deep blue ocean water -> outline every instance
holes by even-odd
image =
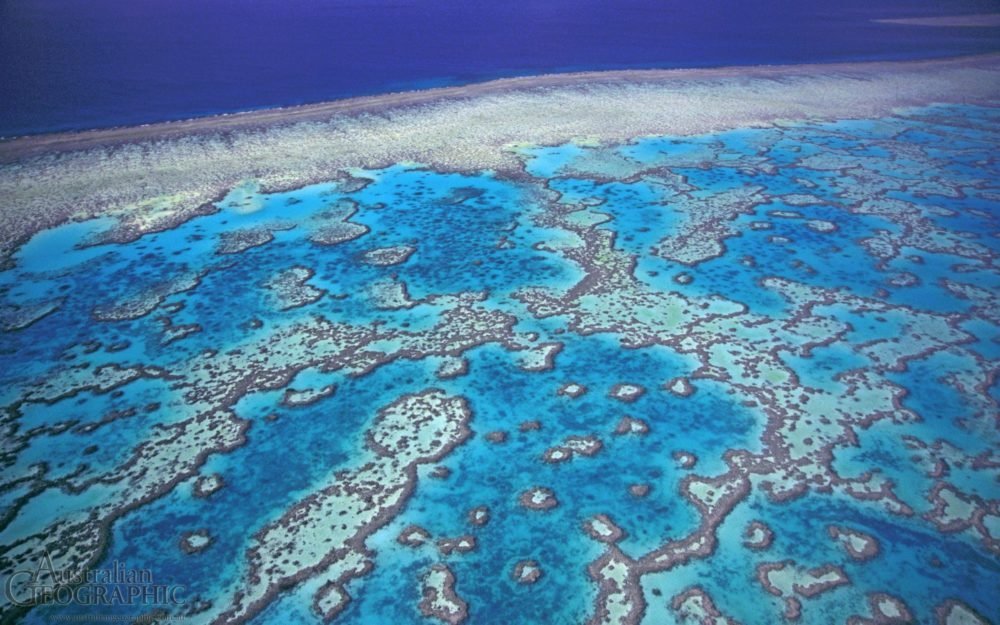
[[[988,52],[1000,48],[999,28],[929,28],[872,23],[873,19],[997,11],[996,0],[905,0],[824,2],[775,0],[623,0],[549,0],[534,2],[487,2],[480,0],[105,0],[1,0],[0,5],[0,137],[63,130],[135,124],[433,86],[461,84],[498,77],[572,70],[794,63],[931,57]]]

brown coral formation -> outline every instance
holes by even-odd
[[[902,600],[886,593],[868,593],[867,601],[870,617],[853,615],[847,620],[847,625],[906,625],[914,622],[910,610]]]
[[[490,521],[490,509],[486,506],[479,506],[469,510],[467,517],[468,521],[471,525],[478,526],[484,526]]]
[[[196,554],[204,550],[209,547],[212,541],[212,538],[207,529],[202,529],[194,531],[186,532],[181,536],[179,543],[180,548],[188,555]]]
[[[641,498],[645,497],[650,493],[651,487],[647,484],[631,484],[628,489],[631,495],[637,498]]]
[[[706,591],[701,586],[693,586],[675,596],[671,599],[670,605],[683,623],[689,623],[701,625],[738,625],[737,621],[722,614]]]
[[[584,531],[594,540],[605,543],[617,543],[625,537],[624,531],[614,523],[614,522],[607,514],[599,514],[584,521],[583,526]]]
[[[695,389],[688,379],[685,377],[678,377],[664,383],[663,387],[678,397],[687,397],[694,393]]]
[[[645,392],[645,388],[639,385],[627,383],[622,383],[614,386],[609,392],[609,396],[620,401],[627,403],[633,402],[640,398]]]
[[[935,608],[935,614],[938,625],[989,625],[990,621],[984,616],[960,601],[951,599],[944,602]]]
[[[476,537],[469,534],[464,535],[452,538],[442,538],[437,541],[437,545],[440,552],[443,556],[448,556],[454,553],[459,554],[463,554],[475,550],[477,543]]]
[[[521,506],[531,510],[544,511],[549,510],[559,505],[559,502],[554,493],[551,489],[536,486],[525,491],[519,496],[518,501]]]
[[[629,434],[642,436],[649,432],[649,427],[648,423],[641,419],[637,419],[626,415],[621,418],[615,428],[613,433],[620,436]]]
[[[431,537],[430,533],[422,527],[411,524],[402,530],[396,539],[399,544],[410,547],[418,547],[428,543]]]
[[[304,306],[316,302],[326,293],[326,289],[319,289],[308,284],[308,281],[316,274],[311,268],[300,266],[294,266],[277,273],[262,284],[264,288],[271,292],[273,305],[279,310],[285,311]]]
[[[377,266],[390,266],[405,263],[416,250],[413,246],[399,246],[373,249],[366,252],[362,255],[363,262]]]
[[[200,475],[195,481],[193,489],[193,494],[199,498],[207,498],[222,488],[225,484],[224,478],[217,473],[206,475]]]
[[[543,571],[538,562],[533,560],[522,560],[517,562],[511,573],[512,579],[519,584],[528,585],[536,583],[543,575]]]
[[[586,386],[572,382],[568,382],[558,389],[557,394],[574,399],[582,395],[587,392]]]
[[[455,589],[456,580],[452,572],[446,565],[439,564],[432,567],[422,579],[421,586],[422,598],[418,606],[422,614],[429,617],[435,618],[449,625],[457,625],[465,621],[468,615],[468,605],[457,593]]]
[[[564,441],[559,445],[551,447],[544,452],[542,458],[544,462],[552,464],[569,461],[578,456],[589,457],[598,453],[603,447],[603,443],[597,436],[591,435],[584,436],[572,435],[564,439]]]
[[[772,543],[774,538],[774,534],[768,525],[761,521],[755,520],[750,523],[744,531],[744,538],[743,545],[752,550],[766,550]]]
[[[868,534],[843,526],[831,525],[826,528],[831,539],[838,541],[849,556],[856,561],[865,561],[876,557],[879,553],[879,544],[876,538]]]

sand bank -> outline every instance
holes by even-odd
[[[888,19],[872,20],[877,23],[894,24],[916,26],[947,27],[1000,27],[1000,13],[987,13],[985,14],[955,15],[946,16]]]

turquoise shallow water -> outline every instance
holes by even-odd
[[[694,586],[708,594],[719,612],[747,625],[777,623],[792,598],[801,604],[803,623],[845,622],[852,614],[871,619],[872,592],[901,600],[915,622],[932,622],[936,608],[955,600],[990,623],[1000,582],[1000,471],[996,372],[1000,366],[998,109],[939,105],[878,120],[799,124],[694,137],[652,137],[612,147],[559,146],[522,149],[526,179],[514,183],[487,172],[456,174],[406,163],[282,193],[263,193],[250,180],[218,203],[218,211],[127,243],[98,243],[110,220],[68,224],[35,236],[1,275],[0,396],[5,407],[0,565],[6,578],[48,552],[60,567],[149,569],[159,584],[183,585],[183,605],[45,605],[17,615],[32,624],[75,615],[136,615],[162,606],[195,622],[321,623],[314,598],[339,569],[255,559],[268,527],[318,518],[315,532],[296,535],[279,552],[337,559],[348,543],[370,562],[370,572],[344,575],[337,584],[348,594],[336,623],[421,623],[426,571],[443,562],[472,623],[696,622],[697,611],[672,600]],[[286,512],[373,462],[372,433],[385,406],[432,388],[466,401],[470,434],[440,456],[404,467],[388,460],[367,501],[409,474],[400,505],[349,517],[347,504],[286,518]],[[841,579],[829,589],[812,593],[808,573],[799,573],[800,587],[762,584],[758,566],[779,561],[801,572],[831,564]],[[713,548],[670,566],[656,565],[649,553],[693,534],[713,538]],[[878,556],[852,559],[828,527],[843,526],[878,544]],[[637,574],[613,589],[586,567],[608,553]],[[276,588],[245,616],[226,617],[227,608],[269,575]],[[701,477],[749,487],[721,507],[695,487]],[[601,450],[559,463],[542,460],[553,448],[572,449],[572,436],[600,441]],[[582,524],[603,513],[626,534],[608,545],[587,535]],[[541,512],[518,503],[521,494],[539,485],[553,490],[559,505]],[[766,523],[775,538],[768,547],[748,548],[745,532],[752,521]],[[526,559],[544,571],[534,585],[515,582],[511,571]],[[357,522],[357,535],[343,544],[326,539],[344,517]],[[414,524],[432,536],[428,544],[409,548],[396,539]],[[444,553],[435,540],[475,536],[475,549]],[[625,415],[643,422],[648,433],[614,433]],[[196,479],[220,476],[218,492],[196,497]],[[471,524],[468,513],[478,505],[490,508],[488,523]],[[619,384],[639,386],[638,399],[613,397]],[[184,536],[203,530],[212,540],[200,550]],[[167,438],[180,446],[171,461],[158,453]],[[693,395],[669,390],[677,378],[691,383]],[[232,423],[243,436],[221,434]],[[573,398],[568,383],[587,389]]]

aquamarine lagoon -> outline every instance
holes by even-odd
[[[378,167],[345,167],[296,186],[245,178],[194,213],[144,229],[115,215],[91,216],[41,228],[14,247],[0,276],[0,396],[3,432],[0,571],[8,590],[0,609],[4,621],[43,624],[90,617],[205,623],[494,624],[647,623],[996,623],[1000,582],[1000,302],[1000,109],[983,103],[902,106],[880,116],[800,119],[684,134],[648,134],[621,141],[511,142],[504,150],[517,169],[447,168],[413,158]],[[154,593],[139,602],[98,597],[83,572],[147,572],[142,584],[115,576],[101,593]]]

